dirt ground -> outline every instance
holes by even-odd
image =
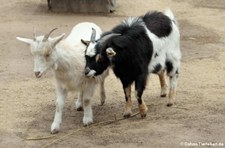
[[[74,133],[49,147],[99,148],[104,147],[110,148],[121,147],[142,147],[151,148],[164,147],[173,148],[191,146],[198,144],[203,147],[210,143],[217,147],[225,147],[225,74],[225,1],[223,0],[149,0],[117,0],[118,3],[117,10],[114,14],[106,15],[97,15],[61,13],[52,13],[47,10],[47,5],[45,0],[1,0],[0,11],[0,147],[4,148],[11,147],[40,147],[52,142],[54,140],[72,132]],[[148,116],[143,120],[139,116],[109,124],[99,125],[83,128],[82,121],[83,112],[79,112],[74,109],[74,95],[71,93],[66,101],[60,133],[53,138],[41,140],[25,140],[28,138],[50,135],[50,126],[52,122],[55,108],[54,102],[55,98],[55,84],[51,72],[40,79],[36,79],[33,73],[33,61],[28,47],[15,39],[17,35],[25,37],[32,37],[33,29],[35,26],[39,35],[43,34],[55,27],[59,28],[53,35],[58,35],[64,32],[68,34],[74,25],[80,22],[87,21],[95,22],[105,31],[110,29],[117,24],[127,16],[139,16],[150,10],[163,10],[168,7],[172,9],[179,22],[181,34],[181,45],[183,56],[177,94],[177,102],[175,107],[168,108],[166,105],[167,99],[159,97],[160,91],[160,87],[158,77],[154,75],[150,75],[147,87],[143,97],[149,107]],[[94,121],[97,123],[110,120],[114,120],[114,116],[121,118],[125,103],[121,83],[111,72],[106,81],[106,87],[107,99],[105,104],[101,107],[98,93],[94,96],[93,101]],[[133,96],[134,108],[134,113],[137,106],[135,98]]]

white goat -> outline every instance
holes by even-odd
[[[56,80],[56,93],[57,97],[56,102],[56,108],[54,120],[51,126],[51,133],[58,133],[62,119],[62,112],[64,104],[64,101],[67,95],[68,91],[78,91],[78,98],[76,102],[76,109],[80,110],[84,109],[83,124],[86,125],[93,123],[93,119],[91,103],[91,99],[93,96],[96,84],[100,81],[100,90],[101,104],[104,104],[105,99],[104,78],[108,75],[108,71],[105,71],[98,79],[94,79],[86,78],[84,74],[85,63],[85,59],[84,54],[86,47],[85,45],[81,43],[81,39],[90,40],[93,28],[96,30],[96,38],[97,40],[102,32],[100,28],[96,25],[92,23],[85,22],[79,24],[75,26],[69,36],[63,41],[65,34],[52,38],[49,37],[50,35],[55,29],[54,29],[44,36],[38,36],[37,38],[35,34],[33,39],[17,37],[17,39],[30,45],[31,51],[34,58],[34,72],[37,78],[40,78],[48,69],[52,69],[54,73]]]

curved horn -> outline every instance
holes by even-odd
[[[55,28],[53,29],[49,32],[49,33],[45,35],[42,41],[47,41],[47,40],[52,32],[57,29],[59,28]]]
[[[99,42],[103,47],[109,39],[115,36],[118,36],[122,34],[115,33],[111,33],[111,34],[106,35],[102,37],[99,41]]]
[[[96,35],[96,31],[93,27],[92,29],[92,33],[90,41],[93,43],[95,42]]]

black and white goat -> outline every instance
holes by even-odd
[[[124,117],[129,117],[132,113],[131,109],[132,105],[131,100],[131,86],[134,81],[135,83],[135,92],[139,107],[141,117],[145,117],[148,109],[143,100],[142,95],[145,88],[148,74],[153,73],[158,74],[161,86],[161,97],[165,97],[167,94],[167,87],[165,75],[166,72],[170,79],[169,100],[167,106],[172,106],[175,100],[178,74],[179,74],[181,56],[180,45],[180,35],[177,22],[171,10],[166,10],[165,13],[154,11],[156,12],[150,12],[140,17],[131,17],[125,20],[119,25],[114,28],[110,31],[103,34],[100,39],[90,45],[91,47],[87,48],[86,53],[86,75],[92,77],[100,75],[110,64],[116,76],[121,80],[125,95],[126,103]]]
[[[62,112],[64,105],[65,100],[69,91],[78,91],[78,98],[76,102],[76,106],[77,110],[84,110],[83,123],[85,125],[90,125],[93,121],[93,116],[91,102],[97,82],[100,82],[100,88],[101,104],[104,104],[105,98],[104,80],[108,73],[107,71],[100,76],[96,79],[89,79],[84,75],[85,61],[84,55],[86,47],[81,43],[81,39],[89,40],[89,39],[93,40],[92,29],[96,30],[95,34],[95,38],[99,38],[102,31],[96,24],[87,22],[83,22],[76,25],[68,37],[64,39],[65,34],[52,38],[48,36],[56,29],[54,29],[47,34],[43,36],[37,36],[37,38],[35,34],[33,39],[17,37],[17,39],[31,46],[31,52],[34,58],[34,73],[38,79],[50,69],[53,70],[56,81],[56,108],[55,113],[54,120],[51,126],[51,133],[57,133],[60,129],[60,125],[62,121]]]

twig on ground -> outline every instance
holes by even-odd
[[[32,137],[28,137],[24,139],[26,140],[40,140],[49,139],[57,136],[55,135],[49,135],[47,136],[42,136]]]
[[[51,138],[58,137],[58,138],[47,144],[41,147],[42,148],[46,148],[52,145],[53,144],[58,142],[64,139],[69,136],[70,136],[79,131],[81,131],[86,129],[88,128],[80,128],[76,130],[72,130],[71,132],[60,137],[55,135],[46,136],[42,136],[29,138],[25,138],[25,140],[40,140],[47,139]],[[112,120],[104,121],[92,124],[88,126],[90,128],[95,127],[101,125],[108,125],[122,120],[126,120],[128,118],[120,117],[122,118],[117,118],[116,114],[114,114],[114,120]],[[187,108],[179,107],[175,106],[172,106],[172,108],[181,109],[188,110]],[[139,114],[141,113],[137,112],[133,114],[129,117],[131,118],[134,117]],[[146,106],[158,106],[161,104],[156,105],[152,104],[150,104]]]
[[[79,128],[81,129],[74,130],[67,134],[63,136],[58,138],[59,139],[56,139],[49,143],[41,147],[42,148],[46,148],[52,145],[53,144],[58,142],[64,139],[69,136],[70,136],[79,131],[87,129],[85,128]],[[124,118],[122,117],[118,119],[114,118],[117,120],[110,120],[96,123],[92,124],[89,126],[87,127],[91,127],[89,128],[94,127],[100,125],[105,125],[117,122],[122,120],[126,120],[128,118]],[[138,112],[136,113],[131,115],[130,118],[134,117],[139,114],[141,113]]]
[[[175,106],[170,107],[173,108],[186,110],[190,110],[187,108]]]

